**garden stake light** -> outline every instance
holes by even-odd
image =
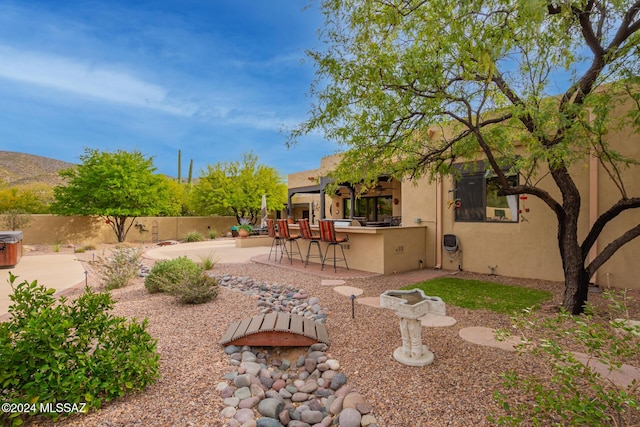
[[[355,309],[354,302],[356,298],[357,297],[353,294],[351,294],[350,297],[352,308],[352,319],[356,318],[355,317]]]

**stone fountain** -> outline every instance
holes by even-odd
[[[422,343],[421,330],[422,326],[420,318],[428,314],[446,316],[446,307],[441,298],[437,297],[426,296],[421,289],[412,290],[392,290],[386,291],[380,295],[380,307],[392,309],[400,319],[400,326],[402,338],[402,346],[397,348],[393,354],[396,361],[409,366],[423,366],[432,363],[435,355]]]

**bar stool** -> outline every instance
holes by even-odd
[[[320,244],[321,237],[313,234],[311,231],[308,219],[300,219],[298,223],[299,223],[302,239],[307,240],[309,243],[306,257],[305,262],[305,269],[308,264],[309,258],[319,258],[322,265],[323,256],[322,255]],[[310,252],[312,244],[316,246],[318,250],[318,255],[311,255]]]
[[[334,222],[330,220],[320,220],[320,230],[321,240],[327,244],[321,269],[322,271],[327,260],[333,261],[334,271],[336,273],[336,261],[344,261],[347,271],[349,269],[342,244],[348,241],[348,236],[338,237],[336,235]],[[342,253],[342,258],[336,258],[336,246],[340,246]],[[327,258],[328,251],[330,246],[333,246],[333,258]]]
[[[283,241],[284,248],[292,265],[293,255],[297,253],[300,257],[302,263],[303,262],[302,255],[297,241],[301,236],[297,234],[293,235],[289,232],[288,223],[286,219],[277,219],[278,229],[278,233]],[[295,241],[297,250],[298,251],[294,252],[292,246]],[[286,250],[286,244],[287,240],[289,243],[289,251]],[[281,263],[282,257],[282,251],[280,261]]]
[[[281,235],[276,229],[275,221],[272,219],[266,219],[267,228],[269,236],[273,239],[268,259],[270,259],[275,244],[275,255],[274,259],[276,260],[278,259],[277,255],[278,249],[279,247],[281,251],[281,259],[282,257],[282,253],[286,251],[286,246]]]

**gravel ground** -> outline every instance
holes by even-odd
[[[351,319],[351,303],[349,298],[338,294],[329,286],[321,286],[321,278],[300,272],[251,263],[241,264],[217,264],[214,272],[242,276],[249,276],[262,281],[292,285],[320,298],[321,305],[329,309],[327,328],[331,342],[328,354],[339,361],[350,385],[360,391],[374,408],[373,412],[380,426],[395,427],[422,426],[491,426],[487,416],[499,409],[493,399],[493,391],[501,388],[499,374],[510,369],[526,372],[539,368],[531,357],[465,342],[457,335],[460,329],[469,326],[506,327],[510,324],[508,316],[481,310],[475,311],[447,306],[447,314],[458,320],[456,326],[441,328],[423,328],[423,341],[435,354],[435,362],[424,367],[410,367],[398,364],[391,354],[401,344],[398,318],[392,311],[356,304],[355,319]],[[238,292],[223,289],[215,300],[207,304],[191,306],[180,305],[170,296],[147,293],[140,278],[132,285],[112,292],[117,302],[113,314],[140,319],[149,318],[148,330],[158,341],[158,350],[161,356],[161,378],[143,392],[108,403],[100,411],[81,416],[73,416],[54,424],[63,426],[225,426],[224,421],[218,415],[223,406],[220,394],[215,388],[229,368],[228,357],[218,343],[230,323],[257,314],[258,310],[254,300]],[[377,296],[385,290],[404,286],[402,275],[347,280],[347,285],[364,289],[363,297]],[[490,280],[546,289],[553,293],[552,306],[561,302],[562,285],[557,283],[514,279],[492,276]],[[30,425],[47,426],[54,425],[47,420],[33,420]],[[457,273],[464,277],[488,279],[484,274]],[[93,255],[89,252],[77,256],[89,261]],[[89,283],[96,288],[99,283]]]

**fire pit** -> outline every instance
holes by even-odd
[[[386,291],[380,295],[380,307],[392,309],[400,319],[400,326],[402,337],[402,346],[397,348],[393,354],[396,361],[409,366],[423,366],[432,363],[435,355],[422,343],[420,318],[428,314],[446,316],[446,307],[441,298],[437,297],[426,296],[422,290],[415,289],[413,290],[394,290]]]

